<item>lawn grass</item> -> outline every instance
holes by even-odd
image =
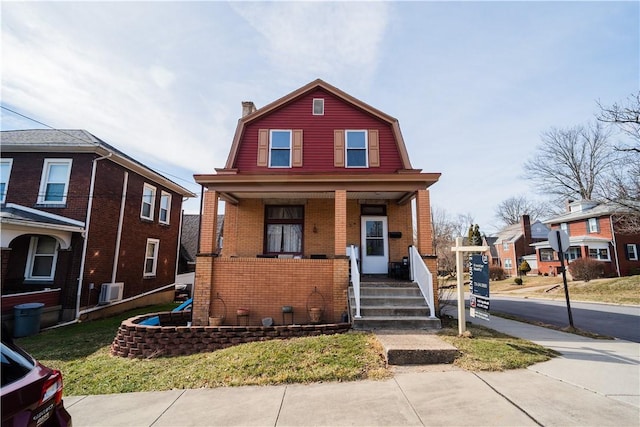
[[[498,371],[525,368],[533,364],[546,361],[559,355],[559,353],[528,341],[510,336],[479,325],[468,324],[466,329],[471,337],[458,337],[457,319],[450,319],[439,335],[445,341],[453,345],[461,352],[461,356],[454,361],[454,365],[466,370],[477,371]]]
[[[146,312],[170,311],[175,305],[165,305],[136,310],[112,318],[71,325],[45,331],[35,336],[18,339],[18,343],[45,365],[63,371],[66,395],[84,395],[226,386],[302,383],[329,381],[350,381],[369,378],[374,380],[391,376],[385,365],[382,347],[373,334],[350,332],[352,333],[269,341],[244,344],[213,352],[182,356],[148,359],[130,359],[111,356],[109,352],[111,343],[122,320]]]
[[[173,308],[174,304],[137,309],[111,318],[70,325],[44,331],[35,336],[17,339],[18,343],[45,365],[59,369],[64,373],[65,395],[85,395],[249,385],[266,385],[389,378],[392,374],[386,366],[382,347],[374,334],[362,332],[248,343],[213,352],[182,356],[147,359],[130,359],[111,356],[109,352],[111,343],[122,320],[143,313],[167,311]],[[480,326],[468,326],[474,338],[458,338],[456,324],[443,330],[441,337],[458,348],[463,354],[454,364],[468,370],[501,370],[525,367],[553,357],[556,353],[524,340],[513,338]]]
[[[640,275],[624,277],[592,280],[588,282],[580,281],[568,281],[570,300],[622,304],[640,305]],[[504,280],[490,282],[490,290],[492,294],[500,294],[513,296],[555,299],[565,299],[562,276],[524,276],[522,285],[516,285],[513,278],[508,278]],[[456,282],[451,280],[446,284],[453,284]]]

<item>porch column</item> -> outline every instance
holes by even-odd
[[[203,212],[201,213],[200,230],[200,242],[199,253],[206,254],[212,254],[218,252],[216,235],[217,227],[218,195],[217,191],[208,190],[203,193]]]
[[[335,198],[334,215],[335,219],[334,226],[334,254],[333,267],[334,271],[333,278],[333,293],[332,297],[333,303],[333,313],[329,314],[334,318],[328,320],[335,322],[339,321],[342,312],[347,310],[347,290],[349,283],[349,260],[346,256],[347,234],[347,194],[346,190],[335,190]]]
[[[416,193],[416,215],[417,237],[417,247],[418,251],[422,257],[425,264],[432,274],[433,279],[433,288],[434,296],[435,310],[437,313],[439,309],[438,292],[437,267],[437,257],[434,256],[432,234],[431,212],[430,203],[430,195],[428,190],[418,190]]]
[[[416,212],[417,216],[416,220],[417,230],[417,247],[420,254],[433,254],[432,230],[431,221],[430,201],[429,190],[418,190],[416,193]]]
[[[336,257],[340,256],[344,257],[346,254],[347,236],[347,194],[346,190],[335,190],[335,210],[334,215],[335,219],[334,232],[334,254]]]
[[[216,191],[208,190],[203,192],[203,206],[200,221],[199,253],[197,254],[193,296],[192,321],[195,326],[204,326],[208,325],[208,321],[212,290],[213,283],[212,283],[214,263],[215,256],[217,252],[217,242],[216,237],[217,223],[218,195]]]

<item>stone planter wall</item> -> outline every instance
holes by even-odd
[[[186,355],[212,351],[244,343],[267,340],[341,333],[347,332],[351,327],[350,323],[312,325],[258,326],[186,326],[191,319],[191,311],[148,314],[134,317],[123,321],[111,346],[111,354],[115,356],[133,358],[150,358],[164,356]],[[153,316],[159,316],[161,326],[147,326],[138,324],[142,321]]]

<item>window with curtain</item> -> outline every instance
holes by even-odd
[[[265,253],[272,254],[302,254],[302,243],[304,216],[304,208],[301,206],[267,206],[265,214]]]

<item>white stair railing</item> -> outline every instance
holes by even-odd
[[[356,309],[354,318],[361,318],[360,308],[361,304],[360,299],[360,275],[358,267],[357,256],[356,250],[353,244],[349,247],[350,269],[350,280],[353,287]]]
[[[428,306],[430,311],[430,318],[435,318],[433,283],[433,278],[432,274],[427,267],[415,246],[409,246],[410,271],[411,279],[417,283]]]

